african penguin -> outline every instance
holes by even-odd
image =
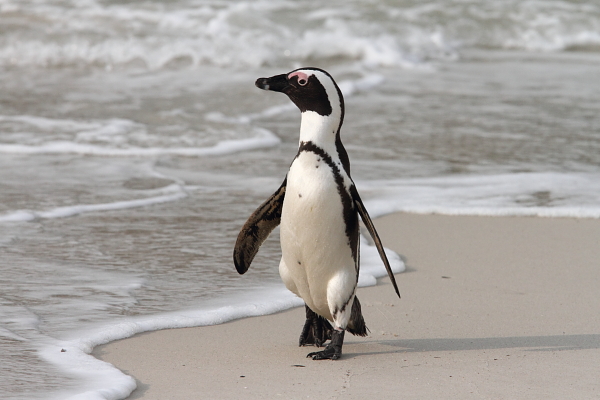
[[[340,131],[344,117],[344,101],[341,91],[331,76],[326,71],[316,68],[300,68],[289,73],[258,79],[255,84],[258,88],[285,93],[301,112],[299,149],[280,188],[252,214],[239,233],[234,250],[234,263],[240,275],[247,271],[260,246],[275,227],[280,224],[280,240],[282,252],[279,270],[282,279],[288,289],[305,301],[306,321],[298,344],[321,346],[327,339],[331,340],[324,350],[307,354],[314,359],[338,359],[341,355],[345,329],[354,335],[367,336],[367,331],[356,292],[359,270],[359,214],[374,241],[396,292],[400,296],[399,291],[379,237],[350,176],[350,165],[348,155],[340,140]]]

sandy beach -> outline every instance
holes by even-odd
[[[113,364],[136,379],[138,387],[128,399],[335,399],[515,399],[600,399],[600,294],[600,220],[591,219],[417,215],[399,213],[377,219],[375,223],[385,245],[403,255],[408,271],[396,276],[403,299],[396,298],[388,279],[381,279],[378,286],[359,289],[358,293],[370,334],[366,339],[346,335],[343,358],[338,361],[314,361],[304,357],[315,348],[297,346],[297,339],[304,321],[304,310],[299,308],[268,316],[249,318],[215,326],[158,331],[107,344],[94,349],[94,356]]]

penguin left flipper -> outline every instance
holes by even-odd
[[[280,224],[282,208],[285,195],[287,180],[287,176],[277,191],[255,210],[246,222],[238,235],[234,249],[233,257],[235,266],[239,274],[245,274],[263,242],[275,228]]]
[[[399,298],[400,298],[399,290],[392,270],[388,260],[381,241],[373,223],[365,207],[355,186],[353,184],[350,189],[353,200],[357,210],[360,216],[375,244],[377,249],[386,269],[393,286]]]

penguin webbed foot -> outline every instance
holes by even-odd
[[[329,322],[324,318],[318,315],[307,306],[306,306],[306,320],[299,339],[299,346],[315,345],[316,347],[320,347],[328,340],[332,338],[332,334],[333,328]]]
[[[326,346],[324,350],[316,352],[312,352],[307,355],[307,358],[311,358],[314,360],[322,360],[327,359],[336,360],[340,358],[342,354],[342,348],[345,330],[338,331],[334,328],[332,335],[331,342]]]

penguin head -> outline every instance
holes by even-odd
[[[321,69],[315,68],[301,68],[285,74],[277,75],[267,78],[258,78],[255,84],[258,88],[266,90],[281,92],[287,95],[294,104],[299,108],[301,112],[312,111],[324,117],[330,116],[336,114],[343,118],[344,111],[344,102],[342,94],[339,88],[330,74]]]

